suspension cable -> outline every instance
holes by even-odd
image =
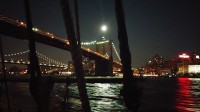
[[[36,51],[37,54],[39,58],[40,58],[51,63],[62,65],[66,66],[68,64],[65,64],[50,58]],[[27,51],[23,51],[9,54],[6,54],[3,56],[8,57],[15,56],[25,54],[27,54],[31,51],[29,50],[25,50]]]
[[[120,62],[121,60],[121,59],[118,52],[117,51],[116,47],[115,46],[113,42],[112,45],[112,46]]]

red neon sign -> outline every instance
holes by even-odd
[[[187,59],[191,57],[185,53],[184,53],[180,55],[179,54],[179,58],[187,58]]]

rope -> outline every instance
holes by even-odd
[[[0,50],[1,54],[2,68],[3,74],[5,83],[6,93],[7,101],[8,107],[8,111],[11,112],[11,109],[9,97],[8,87],[7,83],[7,79],[5,71],[5,65],[4,60],[3,47],[1,37],[0,35]]]

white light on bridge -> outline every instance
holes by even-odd
[[[36,28],[32,28],[32,30],[37,32],[39,30]]]

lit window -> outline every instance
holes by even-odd
[[[196,55],[196,59],[199,59],[199,55]]]

